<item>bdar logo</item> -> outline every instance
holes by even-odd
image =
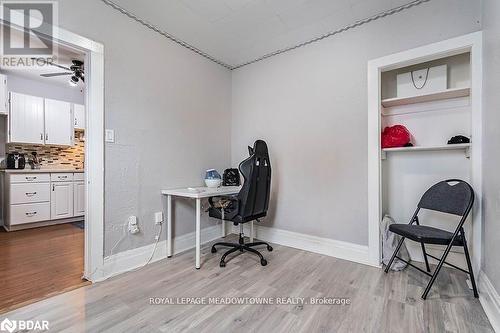
[[[16,321],[12,321],[7,318],[5,318],[0,324],[0,331],[7,331],[11,333],[16,329]]]

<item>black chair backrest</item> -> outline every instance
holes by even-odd
[[[269,205],[271,181],[271,165],[268,152],[267,144],[261,140],[257,140],[252,148],[250,157],[240,163],[239,169],[244,178],[244,182],[238,196],[239,202],[239,210],[238,214],[240,219],[244,221],[249,221],[266,215]]]
[[[454,179],[449,179],[451,180],[442,181],[434,185],[426,191],[419,202],[418,207],[420,208],[442,212],[462,216],[467,216],[474,202],[474,192],[471,186],[465,181]]]

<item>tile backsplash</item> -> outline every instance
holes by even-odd
[[[81,132],[75,132],[75,144],[71,147],[62,147],[46,145],[16,144],[6,144],[6,153],[16,152],[25,154],[26,160],[26,168],[30,168],[28,161],[31,157],[31,152],[37,152],[38,157],[42,159],[41,164],[42,168],[52,167],[53,168],[74,168],[80,170],[84,168],[84,154],[85,150],[84,146],[85,142]]]

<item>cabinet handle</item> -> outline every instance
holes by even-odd
[[[49,138],[48,133],[46,133],[45,138],[45,139],[47,142]]]
[[[43,141],[43,133],[40,133],[40,140]]]
[[[31,192],[26,192],[26,196],[30,196],[29,197],[33,196],[37,194],[37,192],[33,192],[29,193]]]
[[[58,176],[59,179],[65,179],[68,177],[66,176]]]
[[[36,210],[35,212],[26,212],[25,214],[30,217],[31,217],[37,214]]]
[[[26,177],[24,178],[28,181],[32,181],[37,179],[36,175],[35,177]]]
[[[55,191],[55,185],[53,183],[52,190],[53,191]]]

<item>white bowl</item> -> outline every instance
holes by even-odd
[[[222,180],[220,179],[205,179],[205,183],[207,187],[212,188],[216,188],[220,186],[222,182]]]

